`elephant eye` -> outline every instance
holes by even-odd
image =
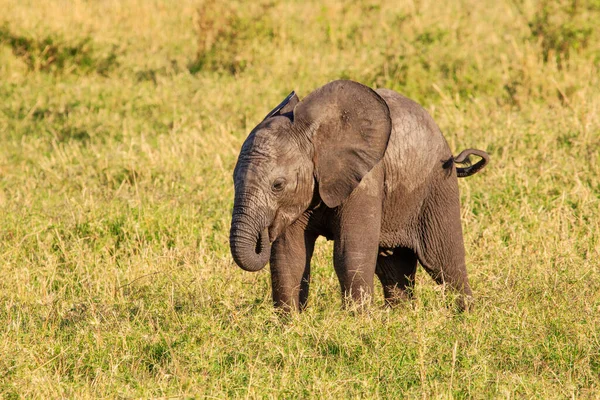
[[[285,178],[278,178],[273,182],[272,187],[273,192],[279,192],[283,190],[285,188],[286,182]]]

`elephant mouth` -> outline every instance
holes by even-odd
[[[277,212],[271,223],[268,227],[269,241],[272,243],[276,241],[282,234],[296,219],[290,217],[290,215],[284,212]]]
[[[284,222],[279,218],[275,218],[274,222],[268,227],[269,240],[272,244],[279,237],[282,232],[284,228]]]
[[[276,235],[275,237],[274,230],[272,228],[268,228],[267,231],[268,231],[269,241],[272,244],[276,239]]]

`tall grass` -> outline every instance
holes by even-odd
[[[0,398],[108,397],[306,397],[497,398],[597,398],[600,394],[600,50],[598,1],[472,0],[391,2],[361,0],[352,4],[340,1],[243,2],[138,0],[19,2],[0,0],[0,333]],[[493,160],[485,171],[460,183],[468,267],[477,303],[471,314],[454,315],[451,297],[419,270],[414,302],[386,310],[380,293],[369,312],[357,315],[341,310],[339,287],[332,267],[330,242],[318,241],[308,311],[282,319],[271,309],[269,272],[245,273],[232,263],[227,243],[232,197],[231,173],[242,141],[258,121],[293,88],[301,96],[337,77],[353,79],[374,87],[391,87],[420,102],[431,112],[455,152],[467,147],[486,148]]]

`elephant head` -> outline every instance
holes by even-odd
[[[230,247],[235,262],[244,270],[257,271],[263,268],[269,260],[271,244],[283,231],[308,209],[315,198],[320,198],[325,205],[331,208],[339,206],[359,184],[362,179],[383,157],[391,131],[390,112],[384,100],[370,88],[352,81],[334,81],[314,91],[301,102],[293,92],[264,119],[250,134],[243,145],[233,175],[235,190],[235,196],[230,237]]]

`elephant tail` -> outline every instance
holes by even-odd
[[[476,149],[466,149],[457,156],[452,159],[454,164],[462,164],[466,166],[462,167],[456,167],[457,176],[461,178],[470,176],[478,172],[486,166],[489,162],[489,155],[484,151]],[[470,157],[472,154],[481,158],[479,161],[474,164],[471,164]]]

